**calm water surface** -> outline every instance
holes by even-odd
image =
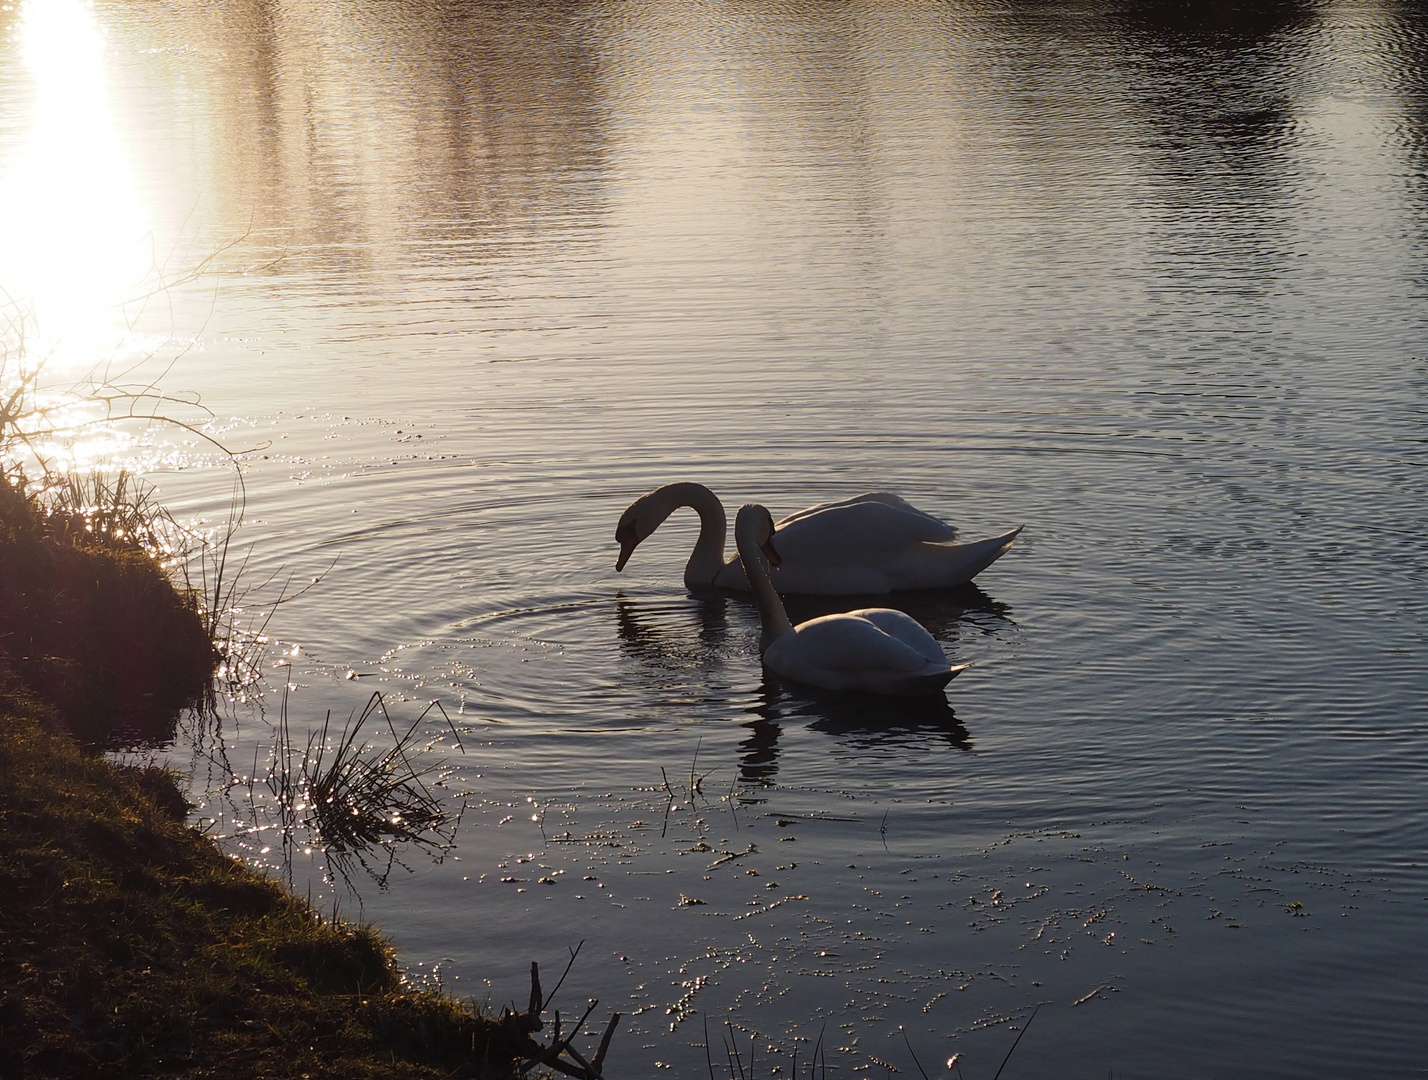
[[[60,371],[109,355],[212,409],[205,431],[243,455],[252,579],[322,580],[272,616],[268,705],[179,739],[168,753],[194,769],[203,820],[253,860],[276,867],[277,838],[245,836],[217,751],[243,776],[267,748],[285,675],[294,726],[345,716],[379,688],[400,718],[440,700],[462,734],[432,752],[452,766],[446,796],[469,803],[455,850],[439,863],[410,852],[383,889],[358,873],[361,911],[391,932],[415,973],[496,1004],[524,999],[529,961],[553,969],[583,940],[562,1011],[593,995],[626,1015],[609,1057],[612,1075],[705,1076],[704,1028],[758,1042],[761,1074],[786,1076],[823,1032],[833,1075],[917,1074],[960,1052],[966,1076],[990,1077],[1035,1006],[1041,1007],[1004,1076],[1422,1075],[1428,1067],[1428,706],[1428,26],[1412,4],[1273,2],[1184,22],[1147,3],[248,3],[28,1],[0,11],[1,284],[30,309]],[[674,518],[615,575],[614,521],[633,496],[676,478],[705,481],[731,505],[758,498],[779,514],[872,488],[895,490],[976,538],[1027,523],[1014,549],[963,595],[898,597],[969,670],[936,708],[813,699],[761,676],[756,612],[743,600],[693,598],[679,578],[696,523]],[[233,475],[205,442],[170,430],[85,451],[147,470],[178,514],[221,523]],[[172,284],[145,306],[114,307],[155,264]]]

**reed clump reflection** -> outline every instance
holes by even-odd
[[[282,702],[268,769],[261,782],[272,797],[272,815],[266,813],[254,791],[255,775],[248,778],[249,811],[254,834],[275,826],[281,833],[285,867],[291,879],[293,850],[303,838],[321,848],[330,871],[350,884],[352,868],[361,866],[384,888],[401,848],[411,848],[439,858],[453,847],[465,805],[449,806],[431,787],[444,781],[444,765],[430,757],[437,740],[422,740],[419,731],[432,713],[440,715],[460,751],[460,738],[439,703],[430,704],[404,729],[397,728],[380,693],[374,693],[361,712],[336,729],[329,713],[301,744],[292,735],[286,693]],[[370,725],[384,736],[381,746],[363,733]]]

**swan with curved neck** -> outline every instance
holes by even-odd
[[[1007,552],[1022,527],[989,539],[963,544],[955,543],[956,529],[890,493],[876,492],[837,502],[814,505],[776,523],[783,563],[772,571],[773,586],[781,593],[834,595],[877,594],[900,590],[946,588],[964,584]],[[690,589],[713,586],[745,591],[751,587],[739,557],[725,558],[727,518],[722,504],[710,489],[698,483],[686,482],[664,485],[634,501],[622,515],[615,534],[621,550],[615,569],[622,570],[635,548],[679,508],[693,508],[700,518],[700,533],[684,570],[684,582]]]
[[[773,542],[777,530],[769,511],[758,504],[748,504],[740,508],[735,523],[735,541],[762,618],[760,653],[766,667],[780,676],[819,688],[911,696],[936,694],[967,665],[951,666],[939,645],[921,625],[901,611],[885,608],[870,608],[823,616],[793,625],[771,580],[770,567],[779,565],[780,555]]]

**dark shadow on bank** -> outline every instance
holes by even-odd
[[[174,587],[158,559],[143,545],[144,528],[164,515],[140,499],[130,502],[122,482],[109,491],[97,480],[40,490],[16,474],[0,474],[0,692],[23,688],[47,702],[57,723],[89,750],[162,745],[173,740],[180,711],[205,702],[219,658],[196,594]],[[101,502],[96,492],[114,496],[112,504]]]

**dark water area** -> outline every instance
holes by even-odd
[[[1428,1063],[1428,630],[1428,18],[1403,3],[338,4],[95,2],[51,40],[34,3],[0,12],[0,207],[7,220],[0,285],[31,303],[61,365],[96,342],[212,408],[203,430],[243,455],[250,574],[315,584],[272,616],[267,706],[187,728],[165,753],[194,772],[200,819],[243,856],[280,871],[280,839],[244,824],[245,775],[264,770],[284,678],[294,730],[347,716],[380,689],[397,717],[441,701],[460,735],[431,749],[448,769],[441,797],[469,808],[444,861],[411,854],[381,887],[358,876],[361,911],[392,934],[416,976],[497,1004],[524,996],[530,960],[550,970],[586,941],[565,992],[626,1013],[608,1060],[612,1075],[705,1076],[704,1019],[718,1065],[725,1020],[781,1076],[824,1034],[831,1073],[875,1077],[960,1060],[966,1076],[990,1076],[1037,1006],[1004,1076],[1423,1075]],[[894,596],[967,670],[931,706],[811,695],[760,672],[757,612],[745,599],[691,595],[680,579],[697,523],[676,515],[616,575],[615,521],[633,497],[674,479],[705,482],[731,507],[757,499],[779,514],[867,490],[891,489],[978,539],[1026,523],[1014,548],[965,591]],[[146,471],[176,514],[219,525],[228,511],[233,473],[203,440],[168,430],[86,450]],[[113,313],[137,245],[174,278],[217,251],[212,271],[124,319]],[[323,889],[321,859],[297,861],[297,887]]]

